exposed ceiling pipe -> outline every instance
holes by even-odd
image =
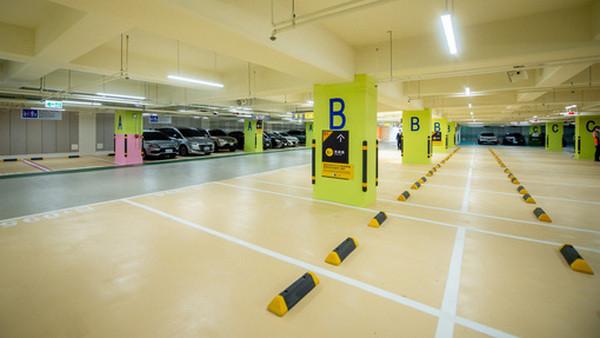
[[[397,0],[354,0],[329,7],[303,15],[295,15],[295,3],[292,4],[293,8],[291,16],[289,19],[277,22],[274,22],[274,13],[272,9],[273,32],[272,37],[272,41],[275,35],[284,31],[292,29],[298,26],[302,25],[322,19],[336,16],[342,14],[361,9],[364,9],[373,6]]]

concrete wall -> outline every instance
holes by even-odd
[[[79,117],[77,112],[62,112],[62,120],[27,120],[21,119],[21,109],[0,109],[0,155],[43,154],[76,152],[79,145]]]

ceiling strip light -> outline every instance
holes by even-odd
[[[168,75],[168,79],[186,82],[203,85],[221,88],[225,87],[224,86],[223,84],[212,82],[189,78],[176,75]]]
[[[101,96],[113,97],[120,98],[136,100],[144,100],[147,98],[145,97],[139,96],[125,95],[121,94],[105,93],[96,93],[96,95]]]
[[[455,36],[452,22],[452,18],[451,14],[445,14],[441,16],[441,19],[445,35],[449,51],[451,55],[455,55],[458,53]]]
[[[471,91],[470,87],[465,87],[465,96],[469,96],[471,95]]]
[[[102,104],[98,102],[94,102],[76,101],[72,101],[66,100],[62,102],[67,105],[76,105],[95,106],[101,106]]]

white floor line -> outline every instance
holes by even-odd
[[[9,222],[31,217],[37,217],[52,213],[70,210],[88,206],[96,206],[122,200],[122,198],[117,198],[108,200],[85,204],[69,207],[57,209],[36,213],[4,219],[0,219],[0,222]],[[213,181],[206,182],[175,188],[162,190],[146,193],[129,196],[126,198],[137,198],[163,193],[171,193],[203,186],[215,182]],[[242,178],[248,178],[276,172],[294,168],[306,166],[305,164],[295,166],[280,168],[256,173],[232,177],[224,180]]]
[[[439,318],[442,315],[440,310],[430,306],[369,284],[346,276],[295,258],[280,253],[235,237],[195,223],[167,213],[140,203],[135,202],[128,199],[122,199],[121,201],[174,221],[183,224],[200,231],[270,257],[315,273],[319,276],[324,276],[329,278],[372,294],[409,307],[419,311]],[[464,319],[467,327],[485,334],[500,333],[502,337],[514,337],[510,335],[479,323]]]
[[[568,202],[585,204],[600,205],[600,201],[592,201],[575,199],[563,198],[551,196],[544,195],[532,194],[536,199],[545,200],[543,199],[561,201]],[[496,194],[508,196],[515,196],[520,197],[515,188],[515,193],[503,192],[491,190],[481,189],[471,189],[471,192],[485,193],[492,194]],[[465,188],[456,186],[446,185],[427,182],[427,186],[442,188],[458,190],[462,190]],[[383,179],[379,178],[379,183],[390,182],[405,184],[412,184],[413,182],[409,180],[399,180]]]
[[[547,185],[551,185],[572,187],[577,186],[575,187],[596,188],[600,188],[600,185],[594,185],[578,183],[559,183],[555,181],[551,180],[547,181],[534,180],[524,179],[527,183],[533,183]],[[475,179],[487,179],[499,181],[501,180],[505,181],[506,179],[495,176],[487,175],[473,175],[472,177]],[[467,177],[467,175],[461,174],[452,174],[447,172],[441,173],[439,172],[435,175],[444,176],[463,177]],[[417,170],[407,169],[403,168],[402,171],[407,172],[424,173],[426,169],[421,170]]]
[[[421,222],[454,228],[458,228],[462,227],[470,231],[478,232],[488,234],[519,240],[544,244],[545,244],[559,247],[565,243],[550,241],[540,240],[532,238],[507,234],[485,230],[470,226],[460,225],[423,218],[404,215],[391,212],[385,212],[388,216],[396,218]],[[243,187],[217,181],[208,183],[226,186],[232,188],[253,191],[270,194],[278,196],[293,198],[310,202],[339,206],[345,208],[358,210],[375,214],[380,211],[378,210],[353,206],[330,201],[318,200],[311,198],[299,196],[267,190],[249,187]],[[591,248],[582,246],[576,245],[577,249],[598,253],[600,253],[600,249]],[[397,202],[401,204],[406,202]]]
[[[484,214],[466,211],[447,208],[430,206],[408,202],[402,202],[388,199],[378,198],[377,201],[401,205],[405,205],[418,207],[428,209],[461,214],[480,217],[517,223],[528,224],[557,229],[569,231],[585,232],[587,233],[600,234],[600,231],[591,229],[569,226],[554,224],[546,224],[541,222],[529,221],[505,217]],[[268,184],[304,190],[310,190],[312,189],[300,186],[278,183],[257,179],[252,179],[251,181]],[[213,183],[219,183],[218,181]]]
[[[466,184],[465,183],[465,188],[461,207],[461,211],[464,212],[468,212],[470,198],[471,186],[472,182],[473,164],[474,157],[472,156],[470,161]]]
[[[464,228],[458,228],[456,234],[455,240],[445,287],[441,310],[443,314],[439,317],[435,338],[453,338],[454,323],[454,319],[456,316],[460,285],[460,277],[465,241],[465,234],[466,232]]]

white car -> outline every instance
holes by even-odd
[[[489,132],[485,132],[480,134],[478,140],[478,144],[489,144],[496,145],[498,144],[498,140],[494,133]]]

